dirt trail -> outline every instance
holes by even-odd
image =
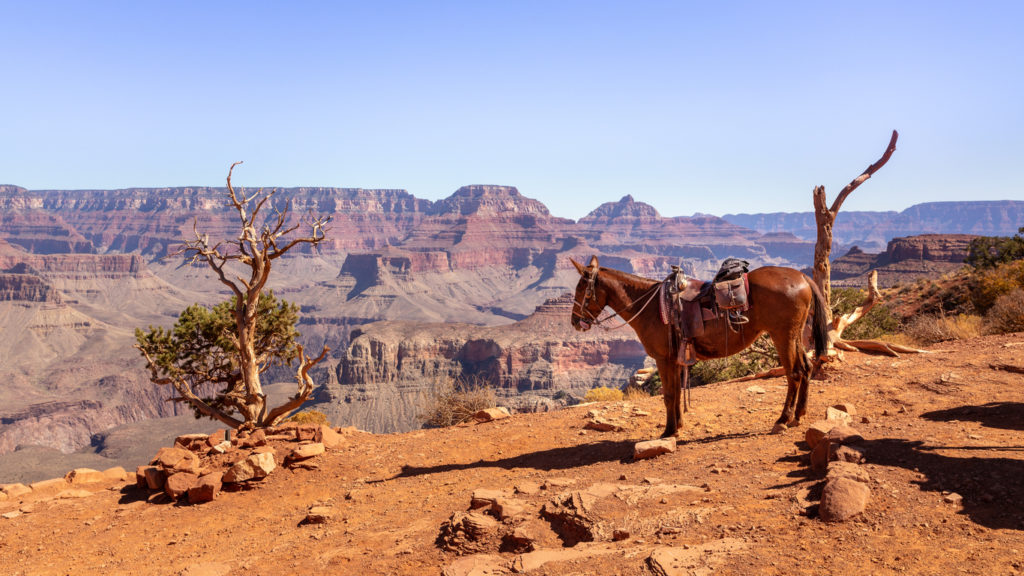
[[[852,354],[823,381],[812,382],[808,416],[801,427],[781,435],[766,434],[780,411],[785,392],[783,379],[710,386],[693,390],[694,411],[686,415],[677,451],[648,460],[632,461],[634,442],[656,438],[662,426],[664,410],[659,397],[633,405],[601,404],[452,428],[395,435],[354,434],[346,446],[319,457],[320,470],[281,470],[246,490],[225,493],[206,505],[153,504],[145,493],[126,483],[85,485],[91,496],[55,499],[38,493],[0,501],[0,574],[108,574],[269,575],[303,573],[346,574],[496,574],[517,569],[532,574],[776,574],[1018,574],[1024,572],[1024,376],[998,367],[1024,366],[1024,336],[1019,334],[944,344],[946,352],[893,359]],[[854,425],[863,435],[872,498],[863,514],[846,523],[828,524],[815,517],[823,480],[811,472],[803,431],[838,401],[856,405]],[[537,550],[531,553],[491,537],[469,542],[463,557],[442,548],[447,541],[457,548],[461,533],[445,526],[455,513],[466,513],[477,489],[503,490],[508,521],[495,520],[491,533],[532,532]],[[583,429],[591,409],[626,426],[622,431],[602,432]],[[302,524],[311,506],[324,505],[331,515],[325,524]],[[586,533],[598,541],[562,546]]]

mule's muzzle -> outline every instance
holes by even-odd
[[[587,321],[581,318],[577,318],[573,323],[575,330],[583,332],[587,331],[591,328],[591,324]]]

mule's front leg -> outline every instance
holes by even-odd
[[[657,365],[662,382],[663,396],[666,412],[666,423],[662,438],[676,436],[681,417],[680,399],[680,386],[679,371],[673,360],[668,361],[658,360]]]

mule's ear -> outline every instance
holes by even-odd
[[[599,267],[598,260],[596,256],[597,255],[593,255],[588,265],[591,270],[596,273],[597,272]]]
[[[585,270],[583,266],[574,260],[575,259],[570,258],[570,261],[574,266],[578,272],[581,276],[584,274]]]

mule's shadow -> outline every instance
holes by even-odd
[[[441,464],[433,466],[416,466],[404,465],[399,473],[389,479],[394,479],[482,468],[499,468],[508,470],[522,468],[545,471],[566,470],[606,462],[617,462],[627,464],[635,462],[633,457],[636,440],[605,440],[595,442],[526,453],[511,457],[493,460],[477,460],[472,462],[455,464]],[[702,444],[757,435],[753,433],[739,433],[737,434],[720,434],[715,436],[691,440],[685,443],[698,443]]]
[[[920,417],[934,421],[972,421],[980,423],[983,427],[1024,431],[1024,403],[1016,402],[991,402],[983,405],[963,406],[924,413]]]
[[[467,463],[441,464],[433,466],[416,466],[404,465],[400,473],[391,478],[392,479],[483,468],[499,468],[508,470],[520,468],[527,468],[546,471],[570,469],[603,462],[618,461],[622,462],[631,461],[632,457],[634,442],[625,440],[615,441],[604,441],[526,453],[515,456],[493,460],[482,459]]]

